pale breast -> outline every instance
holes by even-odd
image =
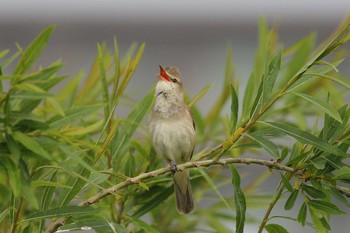
[[[189,161],[192,155],[193,150],[195,142],[195,131],[193,127],[192,120],[187,117],[183,116],[182,117],[175,119],[170,118],[166,119],[159,119],[155,121],[150,121],[150,132],[151,134],[153,147],[158,155],[160,155],[170,162],[170,161],[174,161],[177,163],[181,163]]]

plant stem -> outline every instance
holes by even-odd
[[[262,233],[263,230],[268,220],[270,214],[275,205],[279,199],[283,191],[284,187],[284,185],[281,186],[281,182],[280,182],[277,188],[275,195],[274,195],[272,200],[267,210],[261,223],[259,228],[258,233]]]
[[[21,211],[23,203],[23,198],[20,198],[20,200],[17,211],[16,212],[13,223],[12,222],[11,233],[15,233],[16,232],[17,224]]]
[[[246,164],[254,164],[266,166],[270,168],[281,170],[292,173],[296,171],[292,168],[281,164],[275,161],[255,159],[253,158],[228,158],[224,159],[216,160],[215,159],[192,162],[189,162],[177,165],[178,170],[182,170],[190,168],[207,167],[214,165],[223,165],[235,163]],[[91,205],[98,202],[103,198],[110,195],[115,193],[131,185],[139,184],[143,180],[158,176],[164,174],[172,172],[170,165],[156,170],[141,174],[135,177],[126,179],[126,180],[118,184],[107,189],[104,189],[99,193],[80,203],[79,206]],[[69,215],[51,223],[45,233],[53,233],[69,219]]]

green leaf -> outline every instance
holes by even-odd
[[[213,181],[203,169],[199,168],[198,169],[199,173],[201,174],[203,178],[207,181],[210,186],[225,205],[227,208],[231,210],[233,208],[231,208],[226,200],[227,199],[223,197],[215,183]]]
[[[289,210],[292,209],[295,203],[296,199],[298,195],[299,190],[294,190],[290,195],[285,204],[284,208],[285,210]]]
[[[234,198],[236,210],[236,233],[243,233],[244,231],[245,220],[246,208],[246,201],[245,196],[240,186],[240,176],[234,165],[230,165],[230,168],[232,176],[232,182],[234,190]]]
[[[28,47],[23,54],[19,62],[14,71],[14,74],[22,74],[25,72],[33,65],[40,54],[45,47],[47,43],[49,38],[55,27],[56,26],[52,25],[43,30]]]
[[[303,143],[311,145],[322,151],[326,152],[342,157],[346,157],[346,153],[328,143],[328,142],[309,133],[305,131],[303,131],[293,126],[285,124],[272,122],[260,122],[282,131],[293,137],[299,141]]]
[[[337,110],[331,106],[331,105],[326,102],[319,100],[312,96],[300,93],[294,92],[293,91],[289,93],[291,93],[304,99],[315,105],[318,108],[325,112],[330,116],[336,120],[341,123],[342,121],[342,120]]]
[[[239,103],[237,93],[234,86],[231,83],[230,87],[231,93],[231,116],[230,118],[232,126],[231,129],[231,134],[233,133],[236,128],[238,120],[238,115]]]
[[[23,133],[19,131],[14,131],[12,137],[13,135],[14,139],[21,143],[24,147],[33,152],[41,156],[46,159],[51,160],[52,160],[52,157],[37,141]]]
[[[214,83],[211,83],[209,84],[202,89],[192,100],[188,105],[190,107],[194,106],[198,100],[199,100],[209,91],[213,84]]]
[[[5,209],[5,210],[0,213],[0,223],[4,220],[6,216],[10,214],[10,210],[11,212],[14,208],[15,207],[11,206]]]
[[[340,168],[332,179],[337,180],[350,180],[350,167],[344,166]]]
[[[267,224],[269,225],[265,225],[265,227],[264,227],[268,233],[288,233],[288,231],[283,227],[277,224]]]
[[[81,190],[86,183],[87,182],[79,177],[72,176],[69,176],[68,181],[67,179],[66,186],[72,187],[69,189],[63,189],[59,196],[57,204],[59,206],[63,206],[69,203]],[[81,176],[87,178],[91,175],[91,171],[80,163],[75,169],[74,167],[74,171]],[[89,165],[91,165],[94,154],[89,150],[83,159],[83,161]]]
[[[9,184],[11,187],[11,189],[15,197],[19,197],[21,193],[20,189],[21,185],[21,180],[20,173],[18,169],[18,167],[12,160],[8,158],[3,156],[4,157],[0,157],[0,167],[2,167],[2,170],[6,171],[9,179]]]
[[[320,219],[322,218],[322,214],[316,209],[310,206],[309,207],[310,213],[314,228],[315,228],[317,233],[325,233],[329,232],[327,230],[322,223]]]
[[[263,83],[263,98],[262,102],[265,103],[272,92],[280,69],[282,53],[282,50],[280,49],[275,53],[270,62],[268,68],[268,70],[265,70],[264,78]]]
[[[320,190],[315,188],[315,187],[307,185],[303,183],[301,186],[302,186],[303,191],[304,191],[310,196],[314,198],[321,198],[321,199],[326,197],[326,195]]]
[[[273,157],[279,159],[277,158],[281,158],[280,157],[279,153],[278,148],[274,143],[260,136],[253,133],[247,134],[249,133],[245,133],[244,135],[252,139],[258,143]]]
[[[64,207],[55,208],[47,210],[37,212],[31,215],[26,219],[21,222],[36,220],[41,219],[55,218],[67,216],[80,216],[93,214],[98,212],[99,210],[94,208],[90,206],[62,206]]]
[[[328,214],[335,214],[333,215],[345,214],[345,212],[341,211],[336,205],[330,202],[321,200],[311,200],[307,203],[314,208],[322,211]]]
[[[50,124],[51,128],[58,128],[73,122],[76,120],[82,120],[83,117],[91,115],[99,111],[103,106],[103,104],[96,104],[94,105],[89,105],[75,106],[65,111],[65,115],[64,117],[60,116],[56,116],[50,119],[48,123]]]
[[[50,206],[54,197],[55,191],[56,191],[56,187],[54,186],[46,186],[43,193],[41,197],[40,206],[40,211],[46,210],[49,209]],[[40,221],[38,233],[42,232],[45,226],[45,220],[43,219]],[[52,175],[49,182],[53,183],[57,183],[55,182],[57,179],[57,169]],[[33,184],[35,182],[32,182],[32,186]]]
[[[307,207],[305,203],[303,203],[299,211],[298,216],[297,218],[299,223],[303,226],[305,226],[306,219],[307,215]]]
[[[149,225],[145,222],[143,221],[139,218],[134,217],[130,216],[125,216],[130,219],[135,226],[139,228],[144,230],[145,232],[150,233],[159,233],[153,226]]]
[[[154,95],[153,90],[136,106],[128,116],[126,120],[123,125],[118,128],[118,131],[112,141],[112,149],[113,153],[114,163],[120,165],[120,161],[123,156],[118,155],[124,155],[125,151],[129,145],[129,140],[132,136],[138,127],[140,123],[144,117],[151,107],[154,99]]]
[[[293,192],[294,190],[292,186],[285,176],[281,173],[280,174],[281,178],[284,185],[289,192]]]
[[[149,200],[143,205],[134,212],[132,216],[136,218],[138,218],[145,214],[149,212],[153,209],[157,207],[158,205],[162,203],[174,192],[172,187],[167,188],[163,189],[157,193],[153,195],[152,194],[153,198]],[[152,189],[148,192],[153,192],[153,189]]]

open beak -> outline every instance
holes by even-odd
[[[171,80],[166,72],[161,65],[159,65],[160,69],[160,73],[158,77],[159,77],[160,80],[164,80],[165,81],[170,82]]]

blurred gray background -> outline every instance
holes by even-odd
[[[45,65],[61,58],[65,65],[62,72],[73,76],[81,70],[88,72],[97,50],[97,42],[106,42],[109,48],[113,49],[113,37],[116,36],[122,55],[133,42],[146,42],[146,47],[143,57],[128,89],[136,100],[147,94],[156,81],[155,75],[158,71],[158,63],[167,66],[177,65],[182,72],[189,95],[193,97],[205,86],[210,83],[215,83],[206,96],[197,103],[202,112],[206,112],[220,92],[224,71],[227,46],[231,45],[236,66],[236,73],[243,87],[251,69],[257,44],[258,17],[265,17],[270,25],[275,24],[279,25],[280,40],[285,47],[313,32],[317,32],[319,42],[328,37],[350,10],[349,1],[341,0],[325,1],[313,0],[305,1],[301,0],[287,1],[274,0],[270,1],[253,0],[249,1],[201,0],[189,1],[183,0],[171,1],[151,0],[115,1],[69,0],[52,1],[44,0],[0,0],[0,51],[7,48],[16,51],[16,42],[25,47],[44,28],[50,24],[57,24],[56,29],[39,63]],[[347,232],[350,227],[349,215],[332,218],[331,224],[333,228],[331,232]],[[303,229],[290,221],[281,222],[292,232],[314,232],[311,228]],[[256,232],[256,226],[247,225],[246,233]],[[284,214],[283,207],[272,214]],[[262,218],[263,212],[249,213],[256,214],[258,219]],[[342,67],[350,67],[349,60]],[[350,77],[348,68],[344,73]]]

